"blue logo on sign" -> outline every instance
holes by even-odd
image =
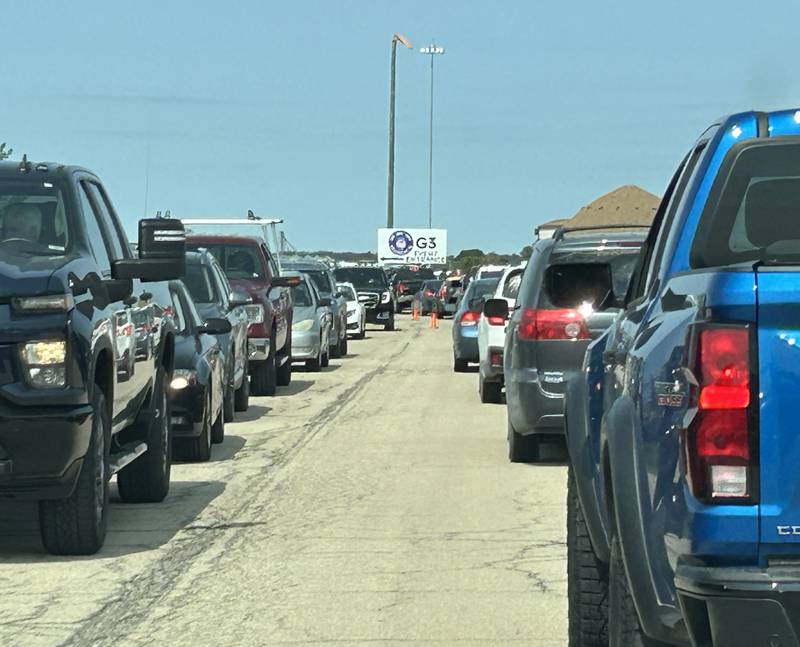
[[[389,238],[389,247],[393,253],[403,256],[409,253],[413,247],[413,238],[409,233],[403,230],[397,230],[392,233]]]

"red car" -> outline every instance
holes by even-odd
[[[187,237],[187,250],[207,249],[214,256],[225,272],[228,279],[234,289],[243,291],[250,295],[253,302],[245,307],[249,321],[248,336],[249,358],[249,369],[252,393],[257,396],[274,395],[277,386],[287,386],[291,380],[291,334],[293,309],[288,287],[290,280],[279,276],[278,267],[265,241],[260,238],[238,235],[222,235],[192,234]]]

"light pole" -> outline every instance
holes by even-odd
[[[387,228],[393,228],[394,176],[395,140],[395,90],[396,68],[396,48],[397,42],[402,43],[408,50],[413,47],[402,35],[395,33],[392,38],[391,47],[390,87],[388,159],[387,213]]]
[[[429,46],[419,49],[420,53],[430,56],[430,112],[429,135],[429,183],[428,228],[432,228],[432,195],[433,173],[433,117],[434,95],[434,59],[436,55],[443,55],[445,52],[444,48],[437,46],[433,41]]]

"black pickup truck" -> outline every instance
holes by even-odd
[[[170,419],[167,389],[173,370],[174,326],[167,280],[181,277],[185,266],[185,236],[181,222],[163,219],[143,220],[139,223],[138,258],[134,256],[119,220],[98,177],[85,169],[57,164],[33,164],[24,159],[22,163],[0,162],[0,496],[38,500],[41,534],[45,549],[56,554],[93,554],[103,545],[106,532],[110,476],[115,474],[122,501],[153,502],[164,499],[169,488],[171,466]]]

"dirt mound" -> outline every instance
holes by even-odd
[[[583,207],[570,219],[564,224],[568,227],[589,227],[607,225],[650,225],[659,203],[660,198],[635,185],[624,185],[598,198],[589,204]]]

